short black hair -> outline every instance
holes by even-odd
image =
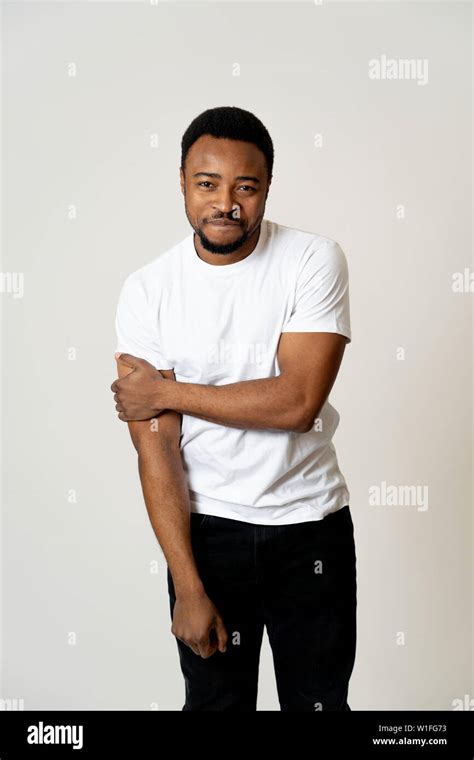
[[[209,109],[203,112],[194,119],[184,133],[181,143],[181,167],[183,171],[187,154],[194,142],[202,136],[207,134],[214,137],[245,141],[255,144],[263,153],[265,157],[269,180],[272,176],[274,153],[273,144],[269,133],[264,125],[253,113],[235,106],[228,106]]]

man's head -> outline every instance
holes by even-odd
[[[272,141],[267,130],[260,120],[250,112],[236,107],[219,107],[205,111],[194,119],[183,135],[181,146],[180,182],[185,201],[186,216],[199,238],[204,248],[213,253],[232,253],[240,248],[259,226],[264,216],[265,204],[272,176],[274,154]]]

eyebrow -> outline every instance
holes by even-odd
[[[199,172],[192,174],[193,178],[196,177],[203,176],[215,178],[222,179],[221,175],[217,173]],[[252,176],[238,176],[234,179],[240,181],[244,180],[248,181],[252,181],[256,183],[260,182],[259,178]]]

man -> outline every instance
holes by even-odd
[[[356,559],[348,490],[331,441],[340,417],[327,399],[338,372],[346,343],[351,341],[347,261],[341,247],[330,238],[284,226],[263,217],[273,169],[273,143],[263,123],[251,113],[233,106],[206,110],[194,120],[183,135],[180,176],[186,214],[193,230],[185,239],[127,277],[120,293],[116,319],[119,379],[111,385],[120,419],[127,422],[138,457],[139,472],[148,515],[166,558],[171,619],[185,682],[186,700],[182,710],[256,711],[260,645],[265,625],[272,649],[280,706],[283,711],[348,710],[347,696],[356,643]]]

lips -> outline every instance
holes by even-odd
[[[207,223],[214,225],[215,226],[239,226],[238,222],[229,221],[225,220],[212,220]]]

